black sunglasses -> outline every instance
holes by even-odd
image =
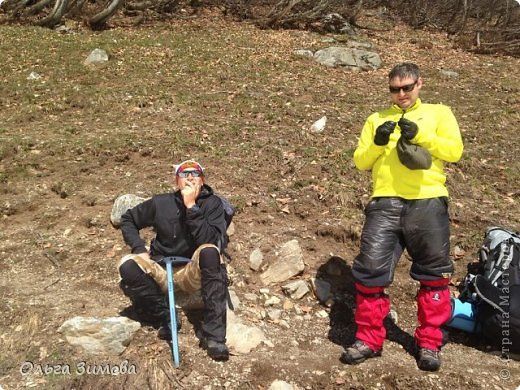
[[[203,173],[201,171],[197,170],[187,170],[189,171],[184,171],[177,173],[177,176],[181,178],[188,178],[188,177],[191,173],[192,177],[198,177],[203,176]]]
[[[389,91],[394,94],[397,93],[399,93],[401,90],[406,93],[411,92],[415,87],[418,81],[416,79],[416,81],[410,84],[399,86],[393,87],[395,86],[389,86]]]

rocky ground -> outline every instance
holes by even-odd
[[[417,61],[425,73],[424,101],[448,103],[459,120],[465,143],[465,154],[460,163],[448,166],[453,257],[456,265],[452,293],[474,257],[486,226],[503,225],[519,229],[519,99],[518,58],[473,55],[458,49],[443,35],[396,26],[385,32],[361,31],[356,39],[368,42],[384,61],[380,70],[360,72],[325,67],[293,53],[299,49],[314,50],[333,45],[342,46],[349,38],[298,31],[265,31],[212,14],[188,21],[131,28],[123,24],[105,32],[91,33],[75,25],[69,33],[1,25],[0,102],[0,295],[0,386],[4,389],[30,388],[67,389],[113,388],[266,389],[276,380],[283,380],[297,389],[515,389],[520,383],[520,363],[499,356],[477,338],[452,330],[450,343],[443,350],[443,369],[435,374],[418,371],[411,352],[417,285],[408,276],[410,262],[403,256],[389,291],[397,320],[387,322],[388,336],[382,357],[351,368],[338,362],[344,344],[352,342],[354,310],[350,267],[358,249],[363,207],[370,194],[370,175],[356,171],[351,159],[363,121],[370,112],[387,105],[386,74],[395,62],[405,60]],[[198,346],[194,331],[199,316],[196,311],[182,311],[184,324],[179,336],[182,364],[174,370],[169,345],[157,338],[155,329],[143,325],[120,356],[90,355],[68,343],[57,329],[73,316],[115,317],[129,305],[117,286],[116,263],[127,252],[119,232],[109,220],[115,198],[129,192],[143,197],[170,189],[172,164],[190,157],[197,158],[207,166],[209,183],[238,207],[230,248],[233,289],[240,303],[235,315],[243,324],[262,330],[266,340],[247,353],[233,355],[227,363],[212,362]],[[259,248],[269,268],[276,264],[282,244],[296,239],[302,251],[304,271],[288,281],[263,285],[260,272],[250,269],[250,254]],[[301,298],[290,298],[281,287],[291,280],[310,282],[316,278],[330,283],[332,298],[322,304],[312,292]],[[97,46],[110,52],[107,64],[87,67],[81,61]],[[125,362],[136,370],[125,375],[94,374],[95,367],[118,366]],[[329,119],[322,133],[309,132],[310,125],[325,114]],[[36,368],[69,366],[71,372],[41,373]],[[24,362],[31,362],[36,369],[22,374]],[[77,366],[90,367],[92,372],[78,375]]]

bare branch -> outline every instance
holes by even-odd
[[[24,16],[33,15],[37,14],[38,13],[43,10],[46,6],[50,4],[53,0],[41,0],[29,7],[24,11]]]
[[[39,20],[36,24],[42,26],[49,27],[53,27],[60,23],[63,16],[68,6],[68,0],[57,0],[52,11],[51,11],[49,15]]]
[[[100,12],[94,16],[89,20],[89,25],[93,28],[98,29],[103,27],[108,19],[113,15],[124,2],[124,0],[112,0],[107,7]]]

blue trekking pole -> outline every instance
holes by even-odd
[[[178,368],[180,364],[180,360],[178,342],[177,327],[177,323],[175,303],[174,288],[173,279],[172,264],[179,265],[185,265],[192,260],[187,258],[181,257],[173,257],[166,257],[162,260],[166,263],[167,277],[168,293],[170,316],[170,326],[172,338],[172,352],[174,364],[174,368]]]

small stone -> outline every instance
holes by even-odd
[[[294,304],[291,300],[287,299],[283,301],[282,307],[285,311],[289,311],[293,309],[294,308]]]
[[[243,295],[246,300],[255,302],[258,298],[258,296],[256,294],[252,293],[247,293]]]
[[[109,59],[108,53],[105,50],[97,48],[93,50],[92,50],[86,59],[85,62],[86,65],[101,63],[107,62]]]
[[[264,258],[262,253],[260,249],[258,248],[257,248],[250,254],[249,259],[249,266],[252,270],[257,271],[261,270],[262,266],[264,263]]]
[[[37,73],[33,71],[34,72],[31,72],[27,78],[27,80],[37,80],[41,78],[41,76]],[[0,3],[1,5],[1,1]]]
[[[266,306],[273,306],[277,305],[281,303],[281,300],[277,297],[276,296],[272,296],[272,297],[266,300],[264,304]]]

